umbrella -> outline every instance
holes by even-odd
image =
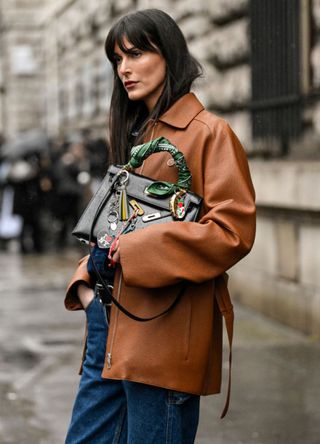
[[[4,157],[10,158],[14,158],[21,157],[27,154],[32,153],[38,152],[45,151],[49,149],[49,140],[47,136],[43,131],[37,130],[32,130],[21,134],[15,138],[7,142],[3,145],[1,150]]]

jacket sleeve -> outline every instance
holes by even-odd
[[[194,178],[203,182],[203,210],[200,222],[177,222],[158,224],[124,235],[120,237],[120,252],[124,281],[128,286],[149,287],[160,287],[175,284],[184,279],[198,283],[214,278],[230,268],[249,252],[253,244],[255,233],[255,198],[246,155],[238,139],[226,123],[222,120],[215,129],[211,130],[203,150],[203,178]]]
[[[65,307],[69,310],[78,310],[83,309],[82,305],[78,297],[77,292],[77,287],[79,284],[81,282],[91,287],[91,279],[89,274],[87,270],[87,264],[89,256],[88,255],[79,260],[78,266],[69,283],[67,287],[67,290],[65,298]]]

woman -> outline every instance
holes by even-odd
[[[170,304],[184,285],[184,293],[178,304],[168,314],[150,322],[137,322],[127,317],[113,305],[105,311],[98,290],[93,292],[94,277],[88,271],[88,257],[82,259],[69,285],[65,303],[69,310],[86,309],[88,331],[80,384],[66,443],[163,443],[186,444],[194,442],[199,416],[199,396],[220,392],[222,349],[222,310],[227,317],[230,337],[232,332],[232,307],[226,287],[226,271],[250,251],[254,239],[255,223],[254,193],[244,151],[235,135],[224,121],[206,110],[190,90],[192,83],[201,73],[200,66],[189,53],[183,35],[174,21],[164,12],[157,10],[144,10],[123,17],[111,29],[106,40],[106,53],[114,69],[114,87],[110,111],[110,143],[114,162],[126,163],[132,145],[164,136],[183,153],[193,176],[193,191],[204,197],[199,222],[162,223],[120,236],[111,258],[117,263],[113,294],[128,310],[139,316],[148,317],[160,312]],[[167,152],[150,156],[137,172],[153,178],[176,182],[177,172]]]

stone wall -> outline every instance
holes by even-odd
[[[87,127],[95,128],[99,132],[105,131],[105,117],[111,89],[112,74],[103,54],[103,43],[108,29],[114,20],[131,10],[152,7],[158,7],[168,12],[179,24],[188,40],[191,51],[205,67],[205,78],[198,82],[195,89],[203,102],[210,108],[225,112],[235,128],[236,132],[248,147],[252,146],[249,114],[244,112],[232,112],[234,106],[244,106],[250,98],[250,69],[248,63],[249,51],[247,10],[249,1],[223,1],[209,2],[202,0],[196,2],[188,0],[170,1],[144,0],[136,1],[128,0],[101,2],[96,0],[89,3],[78,0],[73,2],[62,2],[57,10],[48,9],[48,14],[43,19],[46,34],[47,74],[47,102],[52,112],[46,113],[48,131],[53,133],[62,129],[66,132]],[[80,85],[92,92],[84,96],[84,102],[80,107],[76,100],[76,92]],[[65,98],[63,117],[57,107],[59,95]],[[57,73],[58,82],[52,73]]]
[[[312,0],[312,8],[314,24],[315,35],[314,36],[314,44],[311,51],[312,82],[314,89],[319,91],[320,87],[320,0]],[[320,140],[320,99],[316,101],[310,114],[310,119],[315,130],[315,132]]]
[[[39,24],[37,11],[41,9],[45,3],[39,0],[17,1],[2,0],[1,5],[0,55],[1,67],[1,87],[0,100],[1,104],[0,127],[0,132],[7,137],[11,137],[27,129],[38,127],[43,115],[43,103],[44,97],[42,93],[44,80],[43,75],[43,69],[44,61],[43,57],[42,34]]]
[[[251,172],[257,195],[258,213],[256,242],[250,255],[231,270],[231,287],[234,298],[249,306],[277,319],[308,334],[316,336],[320,336],[320,281],[319,277],[320,257],[318,245],[320,245],[320,201],[317,195],[320,183],[320,162],[275,160],[267,162],[262,160],[253,160],[251,164]]]
[[[112,72],[104,54],[103,46],[112,13],[113,3],[96,1],[89,2],[77,0],[68,7],[68,2],[61,2],[61,7],[49,12],[43,19],[43,24],[45,35],[47,62],[46,77],[47,115],[47,129],[50,134],[67,133],[89,128],[94,132],[96,131],[105,137],[106,133],[106,119],[112,84]],[[121,7],[121,2],[117,2],[117,7]]]

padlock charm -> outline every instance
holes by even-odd
[[[184,197],[186,193],[185,190],[179,190],[171,197],[170,202],[170,209],[173,217],[176,219],[180,220],[184,218],[186,213]]]

